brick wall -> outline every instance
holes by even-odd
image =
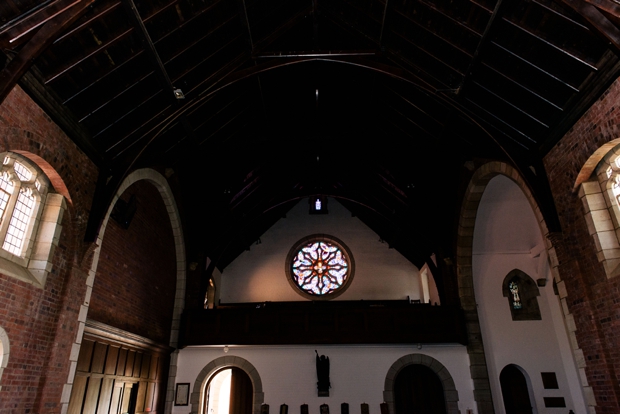
[[[0,413],[59,413],[61,392],[69,371],[69,359],[71,344],[75,340],[79,308],[84,299],[86,274],[78,266],[82,259],[78,253],[86,249],[82,242],[98,172],[93,164],[20,88],[16,87],[0,106],[0,151],[14,150],[36,155],[50,164],[46,171],[57,175],[51,178],[55,184],[64,183],[72,200],[63,219],[63,231],[53,259],[54,266],[43,289],[37,288],[0,273],[0,324],[5,330],[10,340],[10,352],[8,364],[0,381]]]
[[[128,188],[121,198],[128,201],[132,194],[136,196],[137,210],[128,229],[124,229],[113,219],[109,220],[104,236],[88,317],[98,321],[151,339],[166,345],[169,341],[176,286],[176,260],[174,239],[168,213],[157,189],[151,184],[145,181],[139,181]]]
[[[602,265],[598,262],[594,242],[587,229],[582,205],[576,193],[572,191],[579,172],[589,157],[603,144],[620,136],[620,112],[616,106],[620,95],[620,84],[617,80],[550,152],[544,160],[562,227],[561,245],[556,247],[560,264],[559,269],[561,277],[565,281],[568,295],[567,304],[575,318],[578,344],[583,350],[587,366],[586,371],[588,382],[592,386],[596,397],[597,413],[616,413],[620,410],[618,378],[620,372],[620,326],[620,278],[607,279]]]

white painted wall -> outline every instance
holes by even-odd
[[[414,346],[281,346],[277,347],[259,346],[230,346],[230,350],[226,355],[221,347],[188,347],[179,352],[177,383],[190,382],[192,388],[199,373],[210,361],[223,356],[239,356],[250,362],[257,370],[261,378],[265,398],[264,402],[269,405],[271,414],[278,414],[280,404],[288,404],[290,414],[299,414],[300,404],[309,404],[309,414],[319,414],[319,406],[325,403],[329,405],[331,414],[340,414],[340,403],[348,402],[351,414],[360,414],[360,403],[369,403],[370,414],[380,414],[380,405],[383,401],[383,392],[386,375],[393,363],[403,356],[416,353],[426,354],[436,359],[446,367],[453,377],[459,396],[459,408],[462,413],[472,407],[476,413],[473,392],[473,385],[469,371],[469,359],[465,347],[460,345],[424,346],[421,350]],[[315,349],[322,355],[330,357],[330,374],[331,388],[329,397],[318,397],[316,383]],[[187,414],[191,411],[191,407],[174,407],[173,414]]]
[[[334,199],[329,199],[328,203],[329,215],[309,215],[307,200],[303,200],[286,214],[286,218],[280,220],[260,237],[261,244],[253,244],[250,251],[246,251],[224,269],[221,277],[219,297],[222,303],[256,302],[269,301],[295,301],[308,300],[296,293],[286,279],[285,268],[286,257],[291,247],[303,237],[318,233],[331,235],[343,241],[352,252],[355,262],[355,274],[351,286],[336,300],[384,300],[420,298],[420,286],[418,269],[394,249],[389,249],[387,243],[380,243],[378,235],[371,230]]]
[[[586,409],[562,316],[559,299],[553,292],[552,281],[545,250],[540,248],[543,244],[542,236],[529,203],[517,185],[503,175],[491,180],[482,197],[475,224],[473,247],[473,262],[474,286],[496,414],[505,413],[499,380],[500,371],[508,364],[516,364],[528,373],[534,395],[538,413],[567,413],[570,408],[576,413],[585,413]],[[547,278],[547,286],[539,288],[541,295],[537,297],[542,317],[541,321],[512,321],[508,300],[502,293],[502,283],[506,275],[515,268],[520,269],[534,279]],[[544,390],[540,372],[556,372],[559,385],[559,390]],[[544,407],[543,397],[564,397],[567,405],[566,409]]]

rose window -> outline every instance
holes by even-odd
[[[341,293],[352,277],[352,258],[350,253],[344,245],[336,239],[328,236],[311,236],[300,241],[290,250],[287,268],[292,284],[305,295],[315,299],[333,297],[337,292]]]

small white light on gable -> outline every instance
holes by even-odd
[[[315,202],[315,210],[319,211],[320,209],[321,211],[321,201],[318,197]]]

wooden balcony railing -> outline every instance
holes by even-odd
[[[448,306],[432,306],[425,304],[410,304],[405,301],[340,301],[336,302],[273,302],[221,305],[214,309],[186,311],[183,316],[181,335],[181,346],[238,344],[251,345],[318,344],[391,344],[414,343],[466,343],[464,314],[460,308]]]

